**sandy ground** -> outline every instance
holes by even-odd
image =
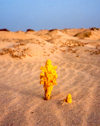
[[[82,39],[74,36],[75,34],[84,32],[88,29],[65,29],[63,30],[55,30],[51,31],[45,30],[30,32],[5,32],[1,31],[0,34],[0,126],[100,126],[100,30],[91,30],[92,34],[88,37]],[[40,78],[39,80],[40,72],[40,67],[44,65],[47,59],[51,59],[53,64],[58,66],[57,73],[58,73],[58,77],[57,81],[58,85],[53,88],[51,99],[48,101],[44,100],[44,92],[43,87],[40,83]],[[63,101],[69,93],[72,93],[73,103],[71,104],[62,103]]]

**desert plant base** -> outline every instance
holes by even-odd
[[[53,88],[53,86],[50,86],[46,88],[45,91],[45,100],[49,100],[51,97],[51,92]]]

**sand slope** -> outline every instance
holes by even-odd
[[[55,32],[53,31],[56,37],[52,37],[50,32],[46,30],[37,32],[20,33],[16,33],[0,32],[0,126],[99,126],[100,124],[100,47],[100,40],[94,37],[100,31],[95,31],[96,33],[92,35],[94,39],[92,41],[92,37],[82,40],[74,37],[74,32],[80,32],[79,29],[77,30],[72,29],[72,35],[69,29],[70,34],[64,33],[60,31]],[[58,66],[57,72],[58,74],[58,80],[57,78],[58,85],[53,88],[51,100],[48,101],[44,100],[44,93],[42,85],[39,84],[40,82],[39,76],[40,72],[40,67],[45,64],[45,62],[48,58],[52,60],[53,64]],[[72,104],[68,104],[64,103],[62,106],[63,101],[69,92],[72,94],[73,102]],[[56,38],[59,32],[60,36],[60,40]],[[12,53],[16,53],[17,57],[12,56]],[[9,50],[4,54],[4,48]],[[23,51],[26,48],[28,48],[28,51]],[[50,42],[50,37],[54,40]],[[42,36],[45,35],[46,39]],[[24,54],[23,56],[22,51]]]

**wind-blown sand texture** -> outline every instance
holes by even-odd
[[[100,126],[100,29],[66,29],[60,30],[54,29],[56,30],[26,31],[28,32],[17,31],[19,32],[4,31],[0,31],[0,126]],[[57,81],[58,85],[53,88],[51,100],[48,101],[44,100],[44,92],[43,87],[40,83],[40,67],[44,65],[47,59],[51,59],[54,65],[58,65],[57,74],[58,72],[58,77]],[[63,103],[63,101],[69,93],[71,93],[73,99],[73,103],[69,104]]]

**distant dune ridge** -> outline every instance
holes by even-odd
[[[9,30],[5,28],[4,29],[0,29],[0,31],[7,31],[8,33]]]
[[[27,29],[26,32],[34,32],[36,30],[31,29]]]
[[[85,30],[85,31],[78,33],[75,35],[73,36],[80,38],[80,39],[89,38],[90,37],[92,33],[91,30]]]
[[[87,29],[83,28],[79,29],[58,29],[44,30],[36,31],[31,29],[27,29],[24,33],[23,31],[12,32],[6,29],[0,29],[0,126],[99,126],[100,124],[100,29],[94,27]],[[58,77],[57,81],[58,85],[53,88],[51,99],[48,101],[44,100],[44,91],[42,85],[40,85],[40,67],[45,65],[46,59],[51,59],[54,66],[57,65],[57,71]],[[72,103],[70,104],[64,103],[64,100],[69,93],[72,95]]]

